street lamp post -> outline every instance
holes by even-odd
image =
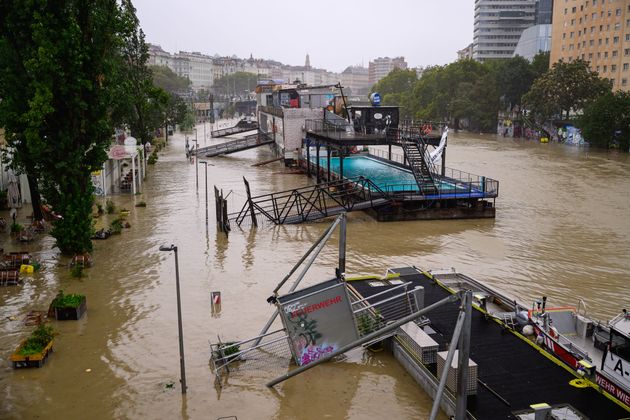
[[[178,320],[179,342],[180,364],[180,379],[182,394],[186,394],[187,387],[186,383],[185,366],[185,361],[183,339],[183,332],[181,310],[181,305],[179,281],[178,256],[178,249],[176,245],[171,244],[170,246],[162,245],[158,250],[167,252],[174,251],[175,257],[176,283],[177,308]]]
[[[205,206],[206,226],[206,230],[208,230],[208,221],[209,223],[208,216],[208,179],[207,175],[208,169],[208,162],[203,160],[202,160],[198,162],[205,165]]]
[[[195,137],[196,138],[191,140],[195,142],[195,155],[196,183],[196,190],[198,193],[198,143],[196,135]],[[196,133],[196,128],[195,130],[195,135]]]

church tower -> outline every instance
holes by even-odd
[[[310,62],[310,58],[308,53],[306,54],[305,65],[305,69],[309,70],[311,67]]]

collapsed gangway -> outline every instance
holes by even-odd
[[[214,157],[214,156],[230,154],[273,143],[274,139],[257,133],[255,134],[249,135],[239,139],[192,150],[191,153],[197,156]]]
[[[457,387],[454,419],[461,420],[467,419],[467,392],[469,369],[472,293],[464,291],[449,296],[428,306],[424,306],[423,289],[412,287],[410,282],[401,281],[398,286],[362,299],[349,293],[345,274],[346,252],[346,214],[340,214],[278,284],[267,301],[275,306],[275,310],[259,334],[252,338],[236,342],[218,340],[210,343],[210,363],[217,385],[221,386],[226,383],[223,379],[232,374],[263,372],[272,373],[274,365],[285,372],[272,380],[266,380],[266,386],[273,387],[310,369],[359,347],[372,345],[399,333],[399,328],[412,323],[418,326],[430,323],[424,315],[446,304],[461,301],[460,307],[445,363],[436,390],[430,420],[436,419],[440,405],[444,403],[443,398],[449,371],[457,353]],[[300,289],[298,286],[334,232],[339,225],[339,259],[334,278]],[[280,290],[301,266],[302,270],[286,293],[280,294]],[[269,331],[279,316],[283,327]],[[297,367],[289,370],[290,359],[294,360]]]
[[[247,195],[247,201],[239,212],[228,215],[228,220],[236,222],[239,226],[249,217],[254,225],[257,226],[259,215],[277,225],[284,224],[294,224],[311,221],[356,210],[364,210],[384,205],[391,201],[390,195],[384,191],[373,182],[367,178],[361,176],[354,178],[345,178],[304,187],[252,197],[248,181],[243,177]]]
[[[249,121],[242,119],[234,126],[223,129],[215,130],[211,131],[211,137],[216,138],[227,136],[258,129],[258,121]]]

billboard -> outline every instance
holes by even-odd
[[[278,298],[279,310],[282,321],[288,335],[290,347],[294,358],[298,365],[305,365],[327,355],[349,343],[358,339],[358,335],[347,290],[345,284],[333,279],[283,296]]]

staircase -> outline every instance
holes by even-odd
[[[436,194],[439,192],[435,184],[431,169],[433,165],[429,163],[426,145],[420,137],[415,141],[402,138],[400,142],[406,158],[410,166],[415,179],[418,185],[421,195],[427,195]]]

